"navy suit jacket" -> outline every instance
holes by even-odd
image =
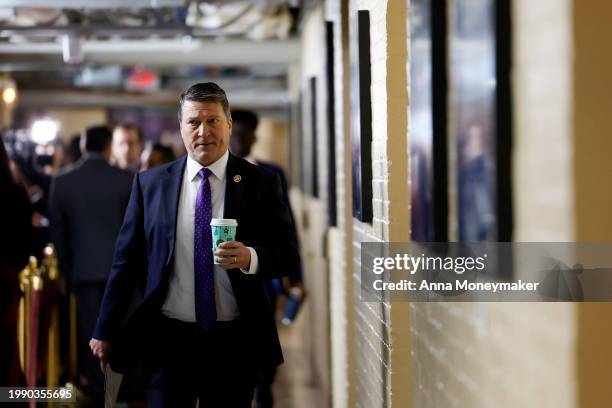
[[[285,205],[289,208],[292,224],[296,227],[295,222],[290,204],[287,179],[282,168],[272,163],[258,160],[255,164],[277,175],[279,178],[281,184],[282,198]],[[287,275],[291,283],[301,283],[303,280],[303,274],[301,262],[300,262],[291,270],[287,271]]]
[[[51,236],[57,248],[61,268],[67,275],[72,284],[93,283],[104,284],[108,278],[113,256],[113,249],[130,194],[130,186],[134,177],[133,173],[113,167],[101,156],[90,153],[72,166],[63,171],[52,180],[49,213],[51,222],[50,227]]]
[[[114,347],[110,363],[114,370],[123,371],[147,342],[147,336],[155,336],[155,329],[152,324],[166,298],[168,279],[172,271],[179,197],[186,161],[185,156],[177,161],[140,173],[135,177],[123,224],[116,243],[114,259],[93,338],[109,340]],[[278,273],[293,268],[300,262],[295,233],[288,207],[283,203],[280,183],[277,176],[230,154],[227,166],[224,217],[237,219],[238,225],[236,239],[257,252],[259,264],[258,272],[250,276],[237,269],[228,270],[228,274],[240,312],[252,336],[247,340],[260,366],[274,366],[283,362],[274,320],[270,308],[270,296],[264,283],[268,279],[278,277]]]

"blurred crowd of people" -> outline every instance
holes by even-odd
[[[102,391],[101,377],[94,370],[100,370],[87,345],[97,315],[109,270],[115,240],[123,219],[123,213],[129,196],[133,174],[175,160],[176,154],[172,147],[157,143],[145,142],[138,126],[127,123],[120,123],[111,128],[104,126],[93,126],[74,136],[65,145],[60,138],[44,144],[36,144],[22,131],[7,130],[3,132],[0,147],[0,190],[2,194],[0,214],[3,231],[0,237],[0,341],[4,349],[0,355],[0,386],[24,385],[24,378],[20,368],[17,337],[17,322],[19,298],[19,272],[27,265],[29,256],[41,257],[44,246],[53,241],[57,249],[61,274],[60,286],[64,301],[63,312],[68,309],[68,295],[72,293],[76,297],[79,374],[78,385],[88,394],[100,399]],[[68,322],[62,322],[62,333],[66,334]],[[62,339],[64,345],[68,339]]]

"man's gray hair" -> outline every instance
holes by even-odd
[[[225,91],[215,83],[211,82],[207,82],[205,83],[198,83],[193,85],[180,95],[178,114],[179,122],[182,118],[182,108],[185,101],[208,102],[216,102],[220,103],[227,118],[231,120],[231,113],[229,103]]]

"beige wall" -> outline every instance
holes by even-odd
[[[612,37],[612,3],[604,0],[575,0],[573,4],[574,22],[573,38],[575,45],[573,100],[573,143],[575,147],[574,165],[576,216],[576,240],[584,242],[612,241],[612,218],[609,213],[612,206],[612,189],[607,185],[612,178],[612,162],[610,158],[612,143],[609,133],[612,104],[612,85],[610,81],[612,70],[612,55],[609,44]],[[612,406],[612,397],[610,393],[610,379],[612,375],[612,349],[609,342],[612,337],[612,305],[608,303],[578,305],[578,334],[577,355],[578,395],[579,407],[597,407]]]
[[[537,2],[522,0],[513,2],[514,71],[513,75],[514,109],[514,152],[513,173],[514,179],[515,241],[572,241],[574,234],[574,195],[572,171],[573,148],[572,143],[572,68],[573,48],[571,39],[572,21],[571,0],[542,0]]]
[[[332,387],[332,407],[337,408],[348,408],[356,405],[354,392],[350,392],[354,387],[356,377],[354,364],[355,358],[355,333],[353,301],[353,283],[351,269],[347,266],[352,264],[352,210],[350,205],[352,198],[351,171],[351,160],[348,101],[349,96],[348,31],[348,0],[326,1],[325,8],[325,20],[334,23],[334,48],[335,76],[334,80],[335,100],[336,168],[337,218],[337,227],[330,229],[328,235],[329,267],[330,275],[330,316]]]
[[[388,235],[385,239],[390,242],[410,242],[408,170],[410,166],[406,159],[408,155],[408,141],[406,137],[408,126],[408,91],[407,48],[406,44],[407,34],[407,8],[405,0],[390,0],[387,6],[386,18],[387,32],[387,78],[386,82],[387,96],[387,158],[386,162],[388,182],[388,207],[385,219],[388,224]],[[413,389],[409,385],[413,384],[411,360],[411,325],[409,304],[402,302],[391,303],[390,314],[390,374],[391,394],[388,398],[391,407],[405,407],[413,402]]]
[[[356,356],[356,406],[370,407],[387,406],[406,406],[412,400],[412,387],[410,357],[410,317],[407,304],[384,301],[377,303],[367,303],[360,301],[360,256],[361,242],[374,241],[407,241],[409,228],[408,220],[407,149],[406,133],[407,129],[406,24],[406,1],[359,0],[351,2],[350,13],[355,13],[360,9],[370,10],[370,36],[372,115],[372,128],[373,220],[371,224],[353,220],[353,262]]]
[[[612,140],[609,129],[612,110],[612,51],[610,47],[610,38],[612,38],[612,2],[601,0],[575,0],[573,5],[574,17],[574,37],[575,47],[573,116],[574,124],[573,142],[575,147],[575,185],[576,191],[577,239],[583,241],[608,241],[612,236],[612,218],[609,213],[612,206],[612,190],[604,183],[612,178],[612,167],[610,157],[612,150]]]
[[[327,226],[327,144],[325,68],[325,31],[323,6],[319,6],[306,18],[302,34],[302,52],[299,87],[303,91],[302,118],[302,134],[304,139],[302,155],[310,164],[312,148],[312,130],[310,96],[310,78],[316,77],[317,81],[317,120],[316,127],[318,146],[318,176],[319,198],[306,194],[301,194],[301,205],[306,215],[303,226],[302,251],[305,284],[309,295],[308,307],[309,323],[306,335],[314,375],[313,382],[323,391],[325,401],[331,401],[331,370],[330,305],[328,261],[324,256],[325,246],[325,238],[328,233]],[[308,184],[310,184],[313,173],[305,174]]]
[[[277,121],[264,117],[260,119],[257,131],[257,139],[252,149],[252,153],[255,158],[265,161],[269,161],[278,165],[285,171],[285,174],[289,174],[288,127],[288,123]]]
[[[13,121],[12,119],[13,109],[14,109],[13,104],[9,105],[5,104],[4,102],[0,102],[0,128],[4,128],[9,127],[11,126]]]
[[[62,139],[66,142],[70,140],[73,135],[79,134],[88,127],[107,124],[107,117],[105,109],[50,109],[45,111],[45,115],[60,122],[59,134]]]

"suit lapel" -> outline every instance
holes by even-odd
[[[236,236],[236,241],[242,241],[240,223],[240,212],[244,196],[245,180],[245,176],[239,159],[238,159],[230,153],[229,155],[226,174],[226,186],[224,208],[224,218],[237,219],[238,225]],[[227,271],[237,303],[242,312],[246,309],[242,303],[241,275],[244,275],[237,269],[231,269]]]
[[[167,225],[168,247],[168,255],[166,259],[166,267],[172,259],[175,243],[178,208],[183,175],[186,163],[186,157],[176,162],[171,166],[167,168],[167,172],[164,178],[161,179],[162,196],[164,217]]]
[[[224,218],[230,218],[239,220],[240,216],[240,211],[243,199],[245,182],[244,178],[244,174],[242,174],[239,160],[230,153],[229,155],[226,174],[226,184],[224,208]]]

